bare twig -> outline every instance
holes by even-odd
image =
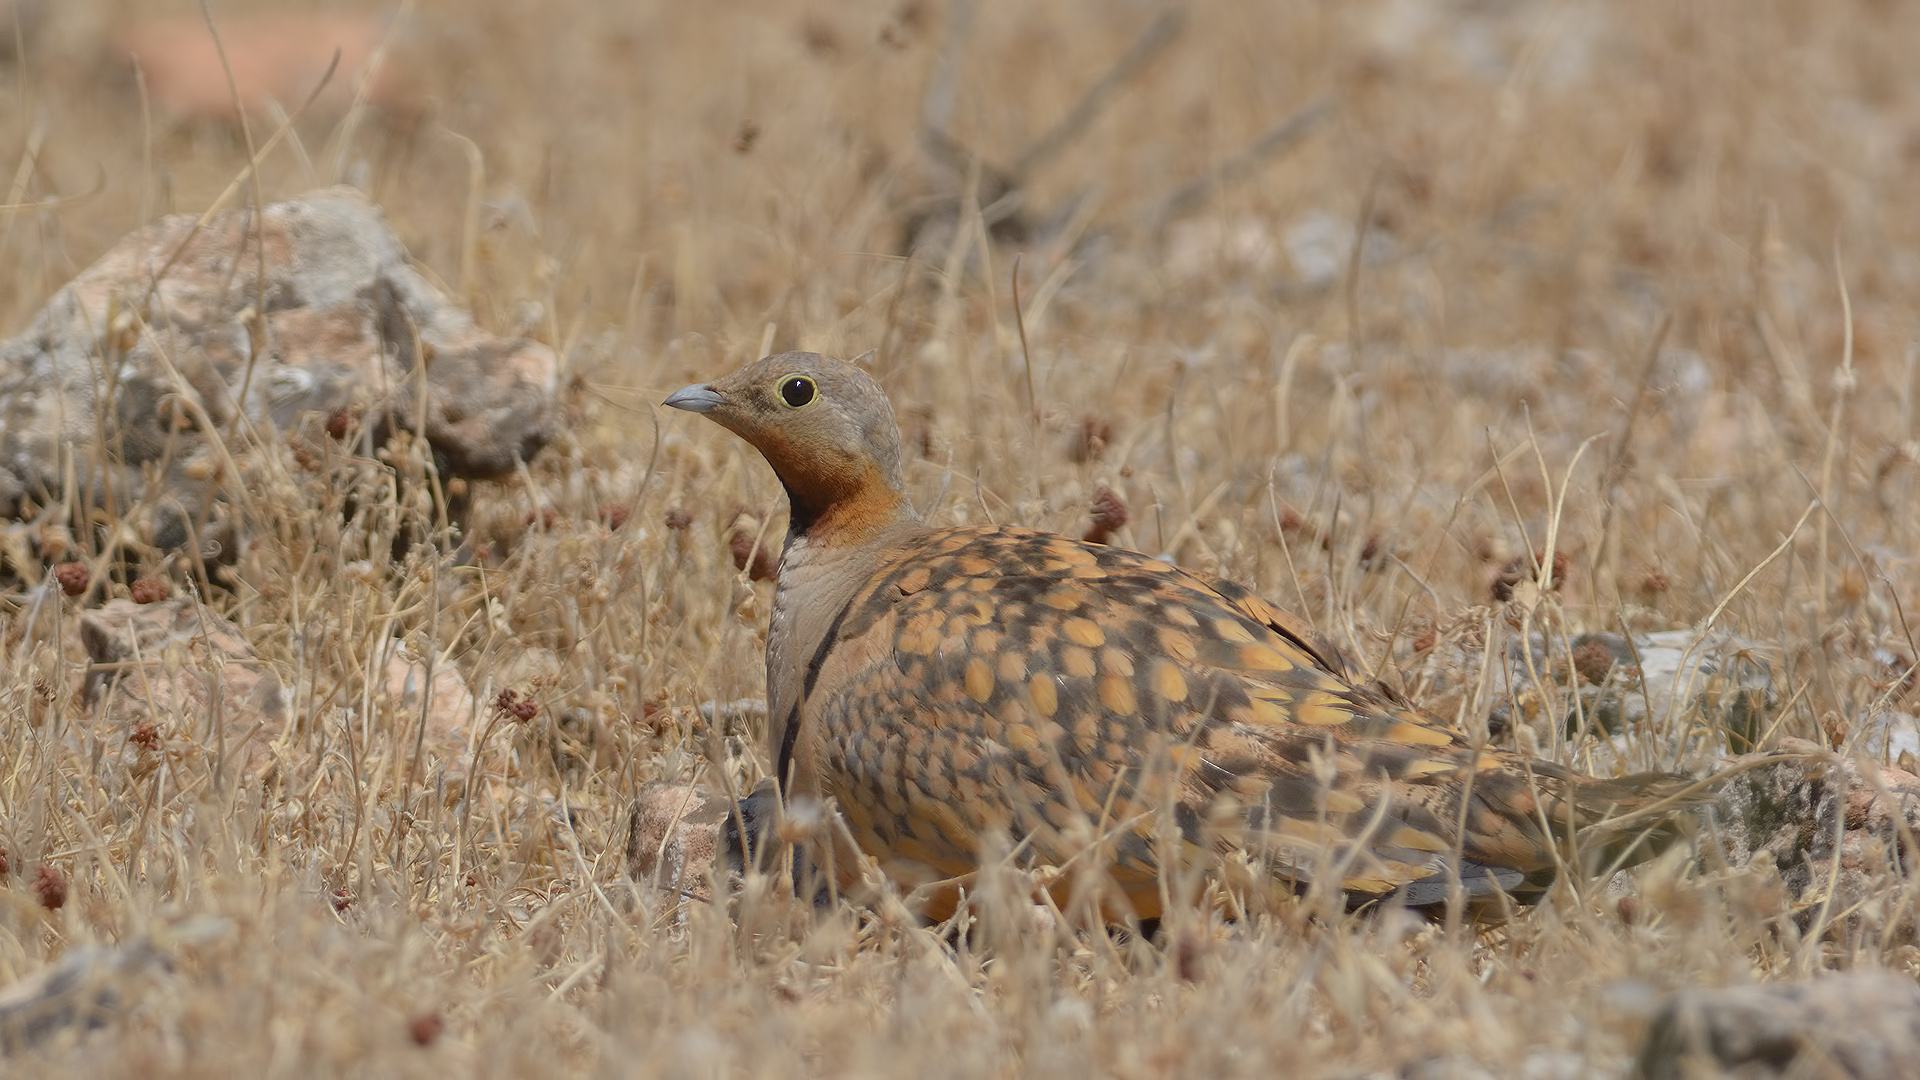
[[[1162,199],[1143,219],[1148,231],[1158,231],[1174,218],[1190,213],[1210,199],[1220,190],[1249,177],[1282,152],[1293,147],[1333,115],[1337,106],[1332,100],[1322,99],[1310,104],[1270,128],[1245,148],[1222,162],[1210,172],[1183,185]]]
[[[1085,133],[1123,88],[1136,77],[1180,35],[1185,25],[1184,9],[1173,8],[1164,11],[1138,36],[1129,48],[1100,79],[1093,84],[1071,110],[1016,159],[1009,172],[1017,180],[1023,180],[1048,163]]]
[[[960,61],[971,33],[975,7],[975,0],[952,0],[948,7],[946,25],[932,73],[923,96],[921,115],[922,137],[945,139],[957,104]]]

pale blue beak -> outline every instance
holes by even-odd
[[[697,413],[709,413],[724,404],[724,398],[708,384],[695,384],[683,388],[675,392],[661,403],[665,406]]]

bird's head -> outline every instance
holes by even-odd
[[[810,353],[791,352],[770,356],[717,380],[685,387],[662,402],[669,407],[700,413],[745,439],[763,455],[786,489],[791,505],[793,535],[808,535],[822,529],[862,534],[908,517],[900,462],[899,433],[889,401],[876,382],[856,365]]]

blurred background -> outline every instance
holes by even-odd
[[[261,169],[269,200],[341,181],[378,200],[421,264],[467,297],[486,326],[548,339],[571,369],[654,394],[774,346],[878,355],[928,432],[974,454],[963,405],[918,392],[912,360],[980,357],[974,403],[1016,405],[1012,262],[1019,256],[1022,311],[1055,435],[1068,440],[1089,412],[1158,411],[1114,377],[1164,391],[1167,364],[1208,365],[1215,393],[1244,378],[1276,379],[1297,344],[1288,390],[1353,395],[1352,425],[1406,402],[1417,422],[1331,432],[1319,407],[1274,417],[1283,449],[1325,452],[1337,472],[1410,466],[1434,445],[1483,450],[1483,426],[1516,422],[1524,400],[1549,441],[1617,431],[1644,389],[1670,407],[1642,417],[1713,461],[1680,470],[1731,479],[1823,441],[1832,372],[1849,342],[1861,393],[1848,404],[1848,429],[1883,440],[1858,449],[1886,483],[1911,484],[1888,449],[1913,437],[1911,349],[1917,220],[1901,199],[1920,160],[1920,91],[1902,69],[1920,14],[1903,5],[1387,1],[1349,4],[900,3],[683,5],[421,1],[394,5],[215,2],[256,144],[309,95],[337,47],[341,69]],[[197,4],[13,1],[0,136],[9,150],[10,204],[49,202],[49,211],[8,213],[0,243],[0,322],[15,329],[71,274],[146,219],[205,207],[247,159],[231,93]],[[1650,373],[1637,365],[1666,319],[1672,323]]]
[[[424,0],[394,5],[213,2],[259,142],[308,94],[337,46],[342,70],[264,170],[271,195],[347,180],[385,204],[423,262],[453,274],[478,151],[487,301],[552,300],[567,322],[637,333],[652,347],[683,334],[757,339],[765,322],[830,324],[898,271],[908,226],[931,197],[963,195],[967,160],[980,162],[985,205],[1017,176],[1027,248],[1100,254],[1076,274],[1229,305],[1235,295],[1259,302],[1281,338],[1341,305],[1314,290],[1340,279],[1363,202],[1384,269],[1368,291],[1371,339],[1426,347],[1539,339],[1559,347],[1615,347],[1629,319],[1673,311],[1678,343],[1740,365],[1718,290],[1763,282],[1830,302],[1835,247],[1853,270],[1861,359],[1902,353],[1904,329],[1879,325],[1879,297],[1906,292],[1912,222],[1887,206],[1920,155],[1913,86],[1901,63],[1917,15],[1904,5],[1420,2],[1189,5],[1079,135],[1027,167],[1021,160],[1165,14],[1148,3],[947,6],[934,0],[823,5],[756,0],[717,7],[573,2],[542,5]],[[195,3],[11,0],[2,113],[17,201],[96,193],[43,220],[12,215],[5,255],[12,288],[1,298],[16,324],[54,282],[150,215],[204,206],[245,158],[226,82]],[[1162,200],[1241,154],[1276,123],[1318,102],[1335,109],[1314,132],[1166,219]],[[343,139],[339,125],[373,56],[385,50],[366,114]],[[930,117],[953,146],[929,152]],[[1029,257],[1025,275],[1037,285],[1051,270]]]

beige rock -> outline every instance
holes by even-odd
[[[383,672],[387,708],[406,723],[410,742],[424,716],[425,730],[420,742],[423,752],[446,767],[449,777],[464,777],[468,764],[468,734],[480,715],[477,702],[460,671],[451,664],[437,663],[430,666],[398,639],[388,649]]]
[[[674,897],[704,902],[712,899],[714,879],[726,871],[718,860],[726,847],[725,824],[730,807],[725,796],[692,784],[662,783],[651,784],[639,793],[630,816],[627,852],[629,874],[635,881]]]
[[[360,416],[368,452],[394,430],[423,431],[447,474],[480,478],[511,472],[554,434],[556,355],[543,344],[493,337],[416,271],[378,209],[352,188],[331,188],[269,207],[258,223],[247,211],[224,211],[197,232],[192,215],[169,216],[127,237],[53,297],[24,333],[0,345],[0,517],[17,517],[28,503],[46,508],[67,498],[67,463],[77,470],[80,491],[114,491],[119,509],[142,507],[129,521],[138,540],[169,550],[183,546],[210,486],[223,499],[236,495],[236,482],[213,435],[225,435],[240,410],[262,434],[288,430],[306,417]],[[111,394],[113,408],[97,417],[96,403]]]
[[[233,760],[244,742],[248,772],[257,771],[267,763],[267,746],[284,729],[288,714],[285,689],[274,671],[259,659],[238,627],[189,598],[181,597],[142,606],[122,597],[80,616],[79,636],[91,663],[86,676],[85,699],[110,724],[130,734],[150,726],[140,740],[163,740],[171,736],[189,738]]]

